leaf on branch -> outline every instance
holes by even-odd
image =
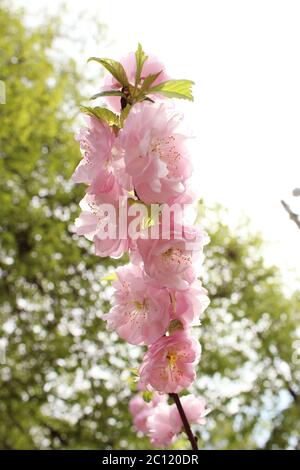
[[[103,121],[104,121],[110,126],[114,125],[117,126],[119,125],[119,117],[114,113],[106,108],[100,107],[93,107],[95,108],[89,107],[81,106],[81,111],[89,115],[95,116],[97,118]]]
[[[135,84],[136,86],[139,84],[141,76],[142,69],[144,64],[148,58],[148,57],[144,52],[140,43],[138,45],[137,51],[135,52],[136,64]]]
[[[105,90],[107,91],[103,91],[96,94],[91,97],[90,100],[92,100],[96,99],[100,97],[111,96],[118,96],[126,98],[125,94],[120,91],[114,90]]]
[[[169,80],[161,83],[153,87],[148,90],[149,93],[158,93],[167,97],[172,98],[187,99],[193,101],[193,97],[191,89],[194,82],[189,80]]]
[[[128,87],[129,85],[128,79],[124,68],[122,64],[112,59],[103,59],[95,57],[92,57],[87,60],[89,61],[95,61],[99,63],[105,68],[109,71],[122,87]]]
[[[141,92],[146,93],[147,93],[149,89],[151,86],[162,72],[162,70],[157,73],[148,75],[144,80],[142,85],[140,89]]]

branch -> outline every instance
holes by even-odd
[[[281,200],[281,203],[284,208],[289,215],[290,219],[295,222],[295,223],[300,230],[300,224],[299,215],[291,210],[291,209],[287,203],[283,200]]]
[[[174,401],[177,407],[179,413],[186,433],[191,444],[193,450],[198,450],[196,439],[192,432],[190,425],[186,416],[178,395],[179,394],[171,393],[169,395]]]
[[[295,402],[298,403],[299,396],[298,395],[290,385],[289,384],[287,388],[290,394]]]
[[[295,392],[295,391],[292,384],[288,381],[285,378],[278,370],[274,362],[274,357],[273,355],[269,353],[268,356],[271,360],[274,368],[279,376],[283,382],[287,390],[290,394],[296,404],[299,402],[299,394]],[[262,333],[258,331],[256,331],[256,335],[262,343],[265,341],[264,337]],[[281,359],[281,352],[280,347],[278,350],[279,354],[279,358]],[[278,343],[277,346],[279,346]]]

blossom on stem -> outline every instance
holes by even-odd
[[[199,318],[209,304],[209,299],[207,295],[207,290],[203,288],[199,280],[197,280],[189,286],[186,290],[169,289],[170,297],[171,295],[172,302],[171,319],[178,320],[186,327],[194,325],[199,324]]]
[[[192,166],[185,143],[187,136],[179,133],[178,128],[180,121],[178,115],[168,109],[162,104],[157,105],[146,102],[135,104],[128,116],[119,137],[120,147],[123,148],[126,171],[132,178],[132,182],[139,199],[146,203],[172,203],[185,192],[188,178],[192,175]]]
[[[160,403],[154,409],[153,407],[152,413],[148,415],[146,426],[150,440],[153,446],[158,447],[164,447],[171,444],[174,440],[177,434],[180,432],[182,423],[180,423],[176,414],[171,412],[173,405],[169,405],[166,403]]]
[[[110,191],[97,196],[87,194],[81,201],[80,204],[82,211],[79,216],[75,221],[76,230],[78,235],[83,235],[89,240],[94,242],[96,255],[103,257],[109,256],[115,258],[120,257],[133,246],[131,240],[127,237],[121,238],[119,235],[118,216],[119,212],[119,196],[123,196],[122,204],[126,204],[126,196],[116,183]]]
[[[109,329],[116,330],[120,337],[133,344],[151,344],[164,335],[170,322],[170,310],[171,302],[169,293],[166,289],[153,286],[147,281],[142,270],[139,266],[129,265],[116,269],[117,280],[113,282],[113,286],[116,290],[114,294],[114,306],[111,310],[105,317]]]
[[[166,403],[160,403],[155,407],[153,407],[149,414],[146,422],[144,428],[149,435],[152,445],[159,447],[163,447],[171,444],[174,440],[177,434],[183,431],[183,424],[182,419],[175,404],[169,405]],[[206,408],[206,401],[201,397],[196,397],[193,395],[187,395],[180,398],[183,409],[189,424],[197,424],[204,425],[206,422],[205,416],[211,411]]]
[[[106,96],[105,100],[120,114],[116,115],[105,108],[87,108],[86,126],[77,135],[83,157],[73,174],[73,182],[88,184],[86,194],[80,204],[82,211],[75,222],[77,233],[94,242],[96,255],[119,258],[126,252],[130,253],[131,264],[117,269],[114,287],[114,305],[109,313],[104,316],[109,329],[116,331],[120,337],[133,344],[148,345],[148,350],[140,367],[139,390],[154,390],[152,401],[148,403],[139,395],[132,399],[129,406],[136,429],[148,435],[155,446],[169,445],[183,428],[183,420],[193,449],[196,445],[179,404],[177,395],[173,396],[175,403],[169,406],[166,394],[176,394],[191,385],[196,376],[195,369],[201,353],[200,345],[190,334],[188,328],[195,323],[209,303],[206,291],[197,280],[198,269],[202,262],[203,247],[209,240],[207,234],[188,224],[193,211],[185,212],[186,206],[195,200],[196,194],[191,188],[192,165],[187,146],[188,135],[180,130],[181,117],[172,106],[166,106],[163,96],[192,99],[190,80],[169,80],[163,65],[152,56],[147,57],[139,44],[136,54],[130,54],[119,63],[110,59],[93,58],[112,73],[104,79],[103,92],[94,96]],[[182,398],[182,406],[189,423],[204,424],[208,411],[203,399],[190,395]],[[160,204],[149,217],[150,204]]]
[[[81,128],[76,138],[79,142],[82,153],[82,158],[71,177],[75,183],[84,183],[89,185],[87,192],[95,195],[110,191],[115,184],[119,184],[126,189],[131,189],[131,178],[125,171],[125,165],[114,131],[104,121],[93,116],[85,116],[86,123],[86,127]]]
[[[206,416],[210,413],[210,409],[206,408],[206,401],[201,397],[196,397],[191,394],[180,397],[181,404],[189,424],[195,424],[206,425]],[[177,419],[179,424],[180,424],[182,428],[182,421],[177,408],[176,405],[172,405],[171,413],[174,419]]]
[[[202,251],[203,247],[208,241],[208,237],[206,233],[199,230],[194,227],[188,227],[184,226],[182,230],[171,230],[170,239],[165,239],[161,237],[158,239],[143,239],[141,238],[137,240],[137,247],[143,261],[145,270],[149,277],[156,281],[160,285],[166,287],[182,290],[186,289],[197,279],[197,273],[194,267],[197,262],[200,267],[203,255]]]
[[[140,368],[140,380],[139,385],[140,389],[145,389],[151,387],[155,390],[167,393],[178,393],[189,386],[194,380],[196,375],[195,371],[195,367],[200,357],[201,348],[199,342],[194,339],[186,330],[179,330],[169,336],[164,336],[150,346],[144,357],[143,363]]]
[[[129,410],[133,418],[133,423],[137,431],[139,431],[147,435],[149,431],[148,423],[148,419],[151,415],[153,413],[153,409],[161,403],[166,403],[167,399],[167,395],[156,393],[154,393],[151,402],[146,402],[140,394],[136,394],[130,401],[129,406]]]
[[[101,189],[106,188],[106,190],[110,190],[113,183],[113,178],[111,178],[111,172],[108,171],[108,163],[111,158],[111,154],[115,139],[115,136],[109,126],[104,122],[93,116],[85,116],[87,126],[80,129],[80,130],[76,138],[79,142],[82,153],[82,158],[75,170],[72,177],[74,182],[79,183],[92,184],[95,179],[98,179],[99,175],[103,175]]]

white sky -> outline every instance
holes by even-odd
[[[90,56],[111,57],[117,59],[136,49],[137,42],[141,42],[146,52],[155,54],[165,63],[168,74],[175,78],[188,78],[195,81],[195,102],[184,106],[189,119],[193,119],[193,129],[197,137],[194,157],[197,162],[197,174],[201,194],[207,202],[220,202],[229,208],[233,219],[241,212],[249,216],[255,229],[260,229],[268,243],[267,259],[280,265],[287,276],[287,282],[293,282],[296,273],[290,275],[290,268],[300,269],[300,232],[281,207],[279,199],[283,198],[300,212],[300,198],[291,198],[291,190],[300,184],[300,0],[116,0],[111,1],[91,0],[66,0],[70,13],[62,16],[63,21],[78,29],[81,37],[84,37],[82,63]],[[39,11],[58,11],[61,0],[52,0],[50,6],[48,0],[14,0],[14,4],[24,5],[29,13],[35,14]],[[107,25],[106,42],[91,37],[89,23],[76,20],[84,11]],[[92,63],[88,67],[100,67]],[[66,50],[65,55],[75,52]]]

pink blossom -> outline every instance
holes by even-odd
[[[82,153],[82,159],[74,171],[72,178],[75,183],[84,183],[89,185],[88,192],[91,194],[97,194],[110,191],[117,182],[127,189],[131,190],[131,178],[125,171],[125,164],[120,151],[118,147],[115,135],[111,128],[103,121],[93,116],[85,116],[87,127],[82,128],[76,138],[80,142],[80,146]]]
[[[151,405],[144,400],[141,395],[136,395],[130,400],[129,407],[130,412],[133,417],[133,424],[137,431],[140,431],[145,434],[148,432],[147,421],[152,409]]]
[[[143,66],[141,77],[143,79],[150,75],[161,72],[157,79],[153,82],[152,87],[160,83],[169,79],[168,75],[164,72],[164,66],[155,56],[149,55],[146,61]],[[124,68],[129,81],[133,86],[135,82],[136,64],[135,53],[130,53],[130,54],[120,60],[120,61]],[[112,89],[119,90],[122,88],[115,78],[110,74],[105,77],[104,81],[104,85],[102,90],[110,90]],[[120,111],[120,97],[105,97],[106,100],[112,108],[116,111]]]
[[[151,401],[147,402],[143,399],[141,395],[137,394],[130,400],[129,407],[130,412],[133,417],[133,423],[137,431],[140,431],[147,435],[149,431],[148,422],[149,417],[153,412],[154,408],[161,403],[166,403],[167,399],[166,396],[158,393],[154,393]]]
[[[192,204],[196,202],[199,198],[197,198],[197,194],[195,190],[187,186],[185,189],[185,191],[181,193],[174,199],[172,203],[175,204],[182,204],[180,205],[188,204]]]
[[[193,227],[188,227],[184,226],[182,230],[171,230],[170,239],[163,239],[161,235],[159,239],[143,239],[141,238],[137,240],[137,247],[140,255],[144,263],[145,270],[149,277],[153,278],[159,285],[171,288],[182,290],[186,289],[196,280],[197,274],[193,266],[197,263],[199,267],[202,260],[202,248],[208,241],[207,234]]]
[[[135,104],[126,120],[124,127],[120,133],[120,145],[123,149],[126,169],[127,173],[132,177],[132,183],[139,198],[146,203],[172,203],[185,192],[187,181],[192,172],[192,165],[185,144],[187,137],[179,133],[177,129],[180,121],[177,115],[167,109],[163,104],[157,105],[146,102]]]
[[[78,218],[75,221],[78,235],[83,235],[89,240],[94,242],[95,246],[95,253],[99,256],[104,257],[109,256],[115,258],[120,257],[134,245],[128,237],[123,238],[119,238],[118,213],[119,196],[124,195],[124,193],[115,182],[110,191],[102,193],[97,196],[87,194],[80,203],[82,211]],[[114,211],[115,216],[111,217],[110,215],[106,216],[103,212],[103,204],[109,204]],[[126,197],[122,203],[126,204]],[[107,231],[107,236],[104,236]]]
[[[201,282],[197,280],[192,284],[185,290],[180,290],[170,289],[169,292],[172,299],[172,311],[171,315],[172,319],[180,320],[185,327],[197,324],[200,315],[202,314],[209,304],[209,299],[207,295],[207,290],[202,287]]]
[[[150,346],[144,357],[143,363],[140,368],[140,388],[144,389],[150,386],[155,390],[167,393],[178,393],[192,383],[195,378],[195,366],[200,356],[200,346],[198,342],[188,334],[186,330],[180,330],[169,336],[164,336]]]
[[[115,137],[112,131],[106,123],[92,116],[85,116],[88,126],[81,129],[76,138],[80,143],[80,147],[82,151],[82,159],[74,172],[72,179],[77,183],[83,183],[90,184],[102,174],[106,175],[102,182],[106,184],[108,190],[110,189],[113,182],[113,180],[110,176],[111,172],[108,171],[108,163],[111,158],[111,154],[115,139]]]
[[[190,394],[180,398],[181,403],[189,424],[195,424],[206,425],[206,418],[205,420],[206,415],[210,413],[210,409],[206,408],[206,403],[203,397],[196,397]],[[172,408],[170,412],[172,416],[173,421],[178,421],[178,425],[182,426],[182,421],[178,411],[176,405],[172,405]]]
[[[156,447],[163,447],[171,444],[174,440],[176,436],[180,431],[182,423],[179,422],[175,413],[171,413],[173,404],[172,407],[166,403],[160,403],[154,408],[149,416],[147,421],[148,433],[152,444]]]
[[[113,284],[116,290],[114,294],[114,301],[115,305],[105,317],[109,329],[114,329],[124,339],[133,344],[151,344],[159,338],[164,335],[170,322],[170,296],[166,289],[153,286],[148,283],[141,268],[133,265],[127,265],[116,270],[117,279]]]
[[[166,403],[160,403],[149,412],[145,428],[148,432],[152,445],[159,447],[164,447],[171,444],[175,438],[183,429],[183,424],[182,419],[175,404],[169,405]],[[193,395],[188,395],[180,398],[181,403],[189,424],[206,424],[206,415],[211,411],[205,407],[206,405],[204,398],[198,398]]]

